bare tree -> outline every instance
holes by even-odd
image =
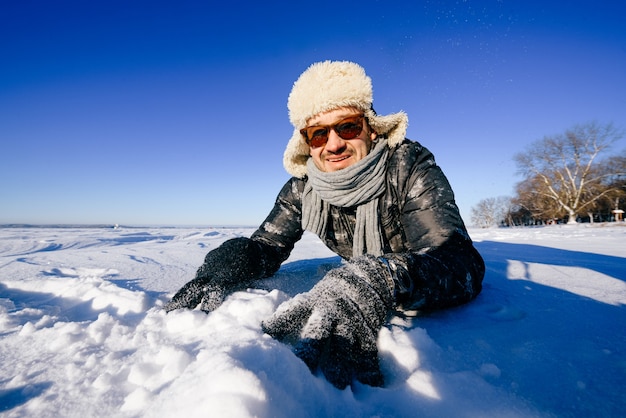
[[[471,220],[473,225],[484,228],[499,225],[507,222],[507,218],[510,216],[511,210],[511,197],[501,196],[496,198],[492,197],[484,199],[478,202],[478,204],[471,209]]]
[[[551,198],[542,193],[537,193],[543,186],[543,180],[538,176],[534,176],[524,180],[516,185],[516,191],[517,195],[514,200],[517,205],[529,212],[533,219],[540,221],[540,223],[548,223],[561,217],[563,212],[560,206]]]
[[[524,193],[523,204],[533,206],[527,208],[532,212],[542,213],[556,218],[555,213],[567,214],[569,223],[575,223],[577,215],[591,209],[597,201],[613,192],[607,185],[607,180],[620,174],[606,169],[610,165],[600,163],[599,157],[609,149],[612,144],[623,136],[623,132],[615,128],[613,124],[599,125],[595,122],[584,125],[578,125],[562,134],[544,138],[531,144],[525,152],[516,154],[514,158],[518,166],[518,170],[525,178],[516,188]]]

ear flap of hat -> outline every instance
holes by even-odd
[[[298,129],[294,129],[292,136],[289,141],[283,156],[283,164],[286,171],[291,175],[295,177],[302,178],[307,174],[307,161],[310,157],[310,150],[303,137]]]
[[[371,127],[378,135],[387,137],[389,147],[393,147],[401,142],[405,139],[408,126],[408,115],[402,111],[392,114],[384,116],[375,114],[371,109],[365,112]]]

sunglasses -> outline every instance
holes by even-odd
[[[353,139],[359,136],[363,129],[363,124],[364,114],[361,114],[348,117],[341,120],[332,125],[324,125],[312,126],[301,129],[300,132],[309,146],[315,148],[323,146],[327,143],[330,132],[331,129],[335,131],[339,137],[345,140]]]

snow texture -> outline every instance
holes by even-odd
[[[234,293],[213,313],[183,310],[166,314],[161,308],[178,289],[192,277],[208,251],[227,239],[252,234],[251,228],[1,228],[0,235],[0,417],[176,417],[180,416],[247,417],[604,417],[623,416],[626,406],[626,309],[626,225],[589,224],[528,228],[469,230],[488,267],[482,294],[470,304],[412,319],[395,318],[378,336],[379,357],[387,386],[378,388],[358,384],[339,391],[321,376],[314,376],[288,346],[262,334],[261,325],[285,299],[309,289],[330,269],[341,263],[316,237],[307,233],[275,276],[258,283],[255,289]]]

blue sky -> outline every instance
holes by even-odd
[[[257,225],[265,218],[288,175],[282,167],[282,153],[292,131],[285,104],[293,82],[311,63],[327,59],[356,61],[364,67],[374,82],[374,106],[380,115],[405,110],[409,116],[408,138],[420,141],[432,151],[452,184],[462,214],[468,224],[471,207],[484,198],[511,194],[518,178],[512,156],[531,142],[593,120],[626,128],[626,31],[623,24],[626,6],[617,1],[573,2],[454,1],[266,2],[116,1],[21,1],[3,5],[0,23],[0,223],[113,223],[143,225]],[[625,139],[615,145],[614,152],[626,148]]]

